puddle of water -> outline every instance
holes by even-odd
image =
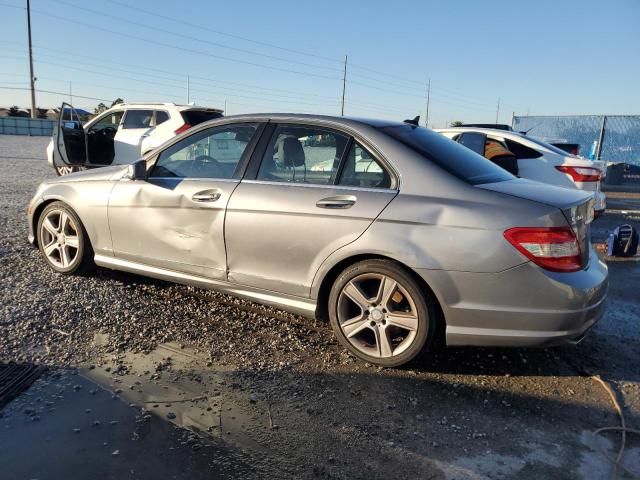
[[[262,430],[268,423],[264,416],[245,411],[238,403],[248,403],[232,391],[227,382],[224,371],[205,366],[206,362],[202,355],[174,343],[167,343],[159,346],[148,354],[127,353],[118,358],[107,371],[104,366],[81,372],[86,377],[129,402],[177,425],[230,442],[238,447],[266,453],[269,449],[247,433],[252,430]]]

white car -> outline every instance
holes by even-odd
[[[601,190],[601,180],[606,170],[605,162],[588,160],[568,153],[559,148],[532,137],[517,132],[486,128],[464,127],[443,129],[434,130],[453,140],[464,145],[482,155],[487,157],[485,150],[489,144],[497,144],[512,153],[517,160],[517,175],[523,178],[538,181],[547,184],[593,192],[594,196],[596,216],[604,213],[606,206],[606,196]]]
[[[48,163],[56,170],[58,175],[64,175],[82,169],[132,163],[151,150],[159,146],[172,137],[202,122],[221,117],[223,110],[171,103],[153,104],[118,104],[83,125],[71,105],[63,103],[59,123],[46,150]],[[62,143],[62,131],[68,135],[66,145]]]

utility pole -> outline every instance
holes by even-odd
[[[227,101],[225,98],[224,105],[224,113],[226,117],[228,115],[227,108]]]
[[[496,119],[495,123],[497,124],[499,120],[500,102],[500,98],[498,98],[496,114]]]
[[[73,100],[72,87],[72,83],[70,80],[69,85],[69,90],[70,100],[70,104],[73,105]]]
[[[430,97],[430,80],[429,78],[427,85],[426,107],[425,123],[425,127],[429,128],[428,127],[429,117]]]
[[[37,118],[36,102],[35,95],[35,86],[34,84],[35,80],[33,67],[32,44],[31,31],[30,8],[30,0],[27,0],[27,11],[28,33],[29,62],[30,70],[30,77],[31,99],[31,118]]]
[[[347,63],[347,55],[345,55],[344,69],[343,80],[343,88],[342,92],[341,109],[341,116],[344,116],[344,109],[345,95],[346,83]]]
[[[187,104],[189,104],[190,100],[190,78],[187,74]]]

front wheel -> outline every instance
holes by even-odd
[[[354,264],[341,273],[334,283],[329,298],[329,314],[332,327],[337,338],[341,344],[357,357],[370,363],[388,367],[395,367],[406,363],[413,359],[426,349],[435,335],[435,307],[431,297],[408,272],[393,262],[385,260],[368,260]]]
[[[89,239],[79,218],[73,210],[62,202],[53,202],[46,207],[39,218],[37,227],[38,243],[40,251],[51,268],[57,272],[65,274],[85,273],[91,270],[93,266],[93,251]]]

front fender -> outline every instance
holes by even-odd
[[[45,205],[54,201],[60,201],[66,204],[74,210],[80,219],[89,238],[94,252],[102,254],[112,255],[112,245],[108,222],[107,209],[109,195],[115,183],[107,181],[94,181],[92,182],[82,182],[56,183],[45,186],[32,208],[34,212],[31,223],[34,234],[39,213]]]

